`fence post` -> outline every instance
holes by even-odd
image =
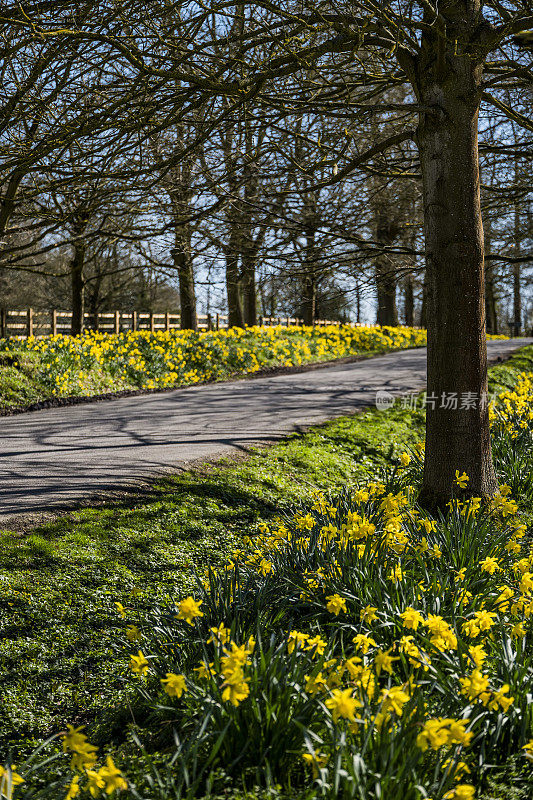
[[[170,313],[167,311],[165,314],[165,331],[169,331],[170,329]]]
[[[33,311],[32,307],[27,309],[27,314],[26,333],[28,337],[33,336]]]
[[[51,314],[51,332],[52,336],[56,336],[57,334],[57,311],[56,309],[52,309]]]
[[[0,338],[7,338],[7,310],[4,308],[0,308]]]
[[[208,331],[212,331],[213,328],[212,317],[211,313],[207,313],[207,329]]]
[[[262,327],[264,325],[263,316],[261,315],[259,315],[258,322],[259,326]]]
[[[120,330],[120,312],[116,310],[115,309],[114,318],[114,334],[118,334]]]
[[[133,311],[132,314],[132,331],[136,331],[138,326],[137,321],[137,311]]]
[[[155,326],[154,313],[152,312],[151,311],[149,316],[150,326],[150,331],[153,332],[155,331]]]
[[[220,316],[218,312],[216,314],[215,326],[217,331],[220,329]]]

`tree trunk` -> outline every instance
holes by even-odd
[[[378,256],[375,261],[375,269],[377,296],[377,325],[398,326],[398,316],[396,300],[396,279],[394,267],[387,255],[383,253]],[[376,240],[380,245],[387,246],[392,244],[397,234],[396,226],[389,216],[390,211],[380,206],[376,212]]]
[[[100,304],[100,290],[102,278],[99,276],[91,282],[91,289],[89,293],[88,304],[88,311],[90,316],[91,324],[94,330],[98,330],[98,319]]]
[[[416,267],[416,255],[410,255],[406,264],[407,270],[403,281],[404,297],[404,321],[407,326],[414,327],[414,274],[410,267]],[[403,226],[402,238],[406,247],[416,251],[417,237],[417,229],[415,223],[417,216],[417,210],[416,197],[414,191],[414,186],[410,185],[408,194],[407,215],[407,220],[404,219]]]
[[[390,270],[385,269],[381,272],[379,268],[376,270],[377,292],[377,316],[376,320],[378,325],[387,326],[398,326],[398,317],[396,301],[396,282],[393,274]]]
[[[420,319],[419,324],[421,328],[427,328],[427,286],[426,275],[424,272],[424,276],[422,288],[422,296],[420,310]]]
[[[513,265],[513,327],[512,335],[516,336],[520,336],[522,324],[521,271],[521,266],[519,262],[515,262]],[[514,212],[514,256],[519,257],[521,253],[522,231],[521,231],[519,206],[517,201],[515,201]],[[515,161],[515,182],[518,182],[518,174],[517,161]]]
[[[404,314],[405,324],[410,327],[414,327],[414,282],[413,275],[411,272],[406,275],[404,283]]]
[[[314,274],[311,272],[303,275],[302,288],[301,317],[302,317],[304,326],[313,326],[316,318],[316,282],[314,278]]]
[[[522,309],[521,296],[521,271],[519,263],[513,263],[513,316],[512,335],[517,337],[520,336],[522,323],[521,320]]]
[[[485,299],[486,327],[487,333],[497,335],[499,331],[497,310],[494,286],[494,275],[492,262],[486,262],[485,279]]]
[[[494,266],[491,260],[485,260],[485,303],[486,327],[487,333],[494,334],[498,334],[498,319],[496,301],[494,286]],[[491,241],[492,239],[490,221],[485,224],[484,243],[485,253],[488,255],[491,251]]]
[[[71,264],[71,299],[72,309],[71,332],[73,336],[79,335],[83,333],[84,325],[84,281],[83,274],[85,255],[85,245],[80,243],[75,245],[74,254]]]
[[[309,203],[311,210],[308,212],[312,218],[311,221],[305,224],[305,233],[306,237],[305,252],[305,256],[303,265],[302,288],[301,316],[303,320],[303,324],[307,326],[313,326],[316,318],[317,288],[316,272],[317,268],[316,237],[316,226],[314,222],[315,211],[314,196]]]
[[[423,184],[427,294],[427,381],[426,452],[421,502],[431,508],[443,508],[456,491],[455,471],[466,472],[469,478],[468,491],[475,496],[485,497],[493,495],[497,488],[491,453],[487,396],[487,365],[484,300],[484,260],[479,181],[478,146],[478,116],[480,97],[481,68],[470,55],[447,54],[446,65],[421,71],[421,101],[435,111],[421,113],[418,135]]]
[[[244,248],[241,255],[242,265],[243,312],[244,323],[249,326],[255,326],[257,323],[257,300],[256,277],[256,268],[257,258],[255,252],[249,248]]]
[[[231,237],[226,252],[226,282],[228,309],[228,323],[229,327],[244,327],[244,322],[239,269],[239,250],[238,243],[235,237]]]
[[[180,304],[180,329],[197,331],[197,316],[193,264],[189,244],[187,240],[187,234],[183,235],[183,232],[177,228],[175,231],[175,245],[171,252],[174,264],[178,277]]]

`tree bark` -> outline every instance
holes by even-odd
[[[406,275],[404,283],[404,314],[405,324],[410,327],[414,327],[414,282],[413,275],[411,272]]]
[[[499,331],[497,308],[494,287],[494,276],[492,263],[490,261],[486,263],[485,280],[485,299],[486,327],[487,333],[497,335]]]
[[[84,280],[83,273],[85,257],[85,245],[82,243],[76,243],[74,250],[74,256],[71,263],[71,297],[72,309],[71,332],[73,336],[79,335],[83,333],[84,325]]]
[[[180,303],[180,329],[197,331],[197,317],[193,265],[187,234],[180,229],[176,228],[175,233],[175,245],[171,252],[178,279]]]
[[[394,267],[387,255],[383,253],[378,256],[375,261],[375,269],[377,296],[377,325],[398,326],[398,316],[396,298],[396,279]],[[386,209],[380,206],[376,212],[376,241],[381,245],[386,246],[392,244],[397,234],[396,224],[392,221]]]
[[[521,270],[521,266],[518,261],[513,264],[513,315],[512,334],[515,336],[520,336],[522,324]],[[513,252],[515,257],[520,256],[521,252],[522,235],[519,206],[517,201],[515,201],[514,210],[514,245]],[[518,183],[518,171],[517,160],[515,160],[515,182]]]
[[[520,336],[522,324],[521,319],[522,312],[521,291],[521,271],[519,263],[513,263],[513,315],[512,336]]]
[[[406,219],[404,219],[402,237],[404,244],[409,248],[416,252],[417,236],[417,231],[415,223],[417,212],[416,197],[414,191],[414,186],[411,185],[408,190]],[[414,326],[414,274],[410,267],[416,267],[416,255],[408,256],[407,269],[403,282],[404,298],[404,321],[406,325],[410,327]]]
[[[310,207],[312,210],[308,212],[312,217],[311,221],[305,224],[305,234],[306,238],[304,262],[303,263],[301,315],[304,325],[309,326],[313,326],[316,318],[317,290],[317,283],[316,276],[317,264],[316,241],[316,225],[314,224],[315,208],[314,197],[310,202]]]
[[[446,53],[446,66],[420,65],[420,85],[422,102],[433,111],[422,111],[417,135],[422,169],[426,259],[428,347],[427,352],[426,453],[421,502],[431,508],[444,508],[456,489],[455,471],[466,472],[469,478],[468,491],[475,496],[485,497],[493,495],[497,488],[491,453],[487,396],[487,366],[484,297],[484,257],[480,197],[478,153],[478,117],[480,98],[481,67],[471,55],[457,55],[452,51]],[[473,407],[468,407],[467,398],[473,398]]]
[[[487,333],[494,334],[498,334],[498,320],[496,300],[494,285],[494,271],[493,262],[489,260],[485,262],[485,303],[486,325]],[[490,222],[487,222],[484,227],[484,246],[486,255],[491,252],[491,231]]]
[[[420,310],[420,317],[419,324],[421,328],[427,328],[427,286],[426,275],[424,272],[424,276],[422,288],[422,296]]]
[[[88,311],[90,315],[90,318],[93,329],[98,330],[98,317],[100,306],[100,292],[102,280],[102,275],[97,275],[91,282],[91,289],[89,293],[88,306]]]
[[[398,317],[396,299],[396,282],[392,273],[388,270],[379,271],[379,268],[376,272],[377,290],[377,324],[383,326],[398,326]]]
[[[316,282],[312,273],[308,273],[303,275],[302,288],[301,317],[302,317],[304,326],[313,326],[316,318]]]
[[[229,327],[244,327],[244,320],[242,300],[239,264],[239,256],[240,252],[239,243],[236,236],[231,235],[226,251],[225,257],[226,263],[226,284],[228,308],[228,323]]]
[[[255,254],[250,248],[244,248],[241,256],[242,272],[243,310],[244,323],[249,326],[255,326],[257,323],[257,299],[256,276],[256,267],[257,259]]]

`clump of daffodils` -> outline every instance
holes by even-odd
[[[77,796],[80,790],[88,791],[92,797],[96,797],[102,793],[109,795],[116,791],[122,791],[128,789],[128,784],[121,771],[115,765],[111,756],[107,756],[103,766],[97,767],[97,748],[89,743],[82,727],[75,728],[69,724],[67,732],[63,734],[63,751],[71,755],[70,767],[72,771],[77,772],[71,780],[66,797],[69,800]]]
[[[205,577],[202,595],[185,597],[171,615],[181,631],[162,642],[144,630],[150,654],[131,655],[131,669],[139,675],[158,677],[163,691],[180,709],[178,719],[189,719],[201,708],[216,708],[216,736],[224,730],[226,758],[238,755],[231,742],[244,719],[248,733],[271,714],[286,721],[263,731],[274,749],[277,734],[300,742],[301,756],[311,781],[328,781],[339,766],[353,781],[353,754],[386,749],[401,737],[418,783],[428,795],[443,800],[474,799],[475,786],[464,778],[477,772],[481,744],[486,758],[495,758],[502,747],[531,759],[529,701],[529,687],[533,677],[533,664],[528,648],[533,612],[533,557],[523,543],[526,529],[506,483],[489,506],[477,498],[463,498],[469,476],[457,470],[457,493],[445,517],[431,518],[417,507],[415,487],[409,483],[410,459],[403,466],[392,478],[368,481],[336,500],[317,493],[311,505],[261,531],[232,554],[224,568]],[[200,657],[194,667],[184,667],[181,645],[173,643],[194,629]],[[300,708],[297,726],[288,711]],[[515,731],[504,743],[498,731]],[[169,667],[163,676],[158,673],[162,660]]]
[[[408,795],[415,800],[474,800],[481,773],[514,756],[529,775],[533,758],[533,718],[530,697],[533,674],[533,559],[528,536],[528,518],[521,509],[513,469],[503,475],[498,493],[489,503],[468,495],[470,477],[460,468],[455,475],[454,495],[445,514],[433,517],[417,505],[415,481],[423,453],[421,448],[400,460],[400,466],[334,497],[319,493],[293,513],[251,532],[222,568],[199,575],[197,591],[153,611],[143,620],[119,603],[114,604],[124,630],[125,666],[164,726],[175,733],[167,770],[177,796],[207,778],[215,790],[252,773],[260,781],[332,800],[338,796],[374,798],[377,786],[382,797]],[[109,755],[103,762],[80,728],[69,727],[62,740],[73,773],[66,797],[134,791]],[[514,393],[505,393],[493,414],[495,450],[533,455],[532,382],[524,376]],[[0,795],[14,799],[26,779],[23,769],[5,765],[0,772]]]
[[[85,395],[130,388],[154,389],[195,384],[220,379],[236,374],[252,373],[271,365],[292,366],[312,361],[333,359],[373,350],[382,351],[426,345],[426,330],[403,327],[353,327],[346,324],[315,327],[297,326],[288,328],[284,326],[236,328],[208,332],[144,330],[112,334],[99,331],[87,331],[81,336],[60,335],[16,340],[0,340],[0,351],[13,356],[23,351],[38,357],[35,368],[40,378],[55,396]]]

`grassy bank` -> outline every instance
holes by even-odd
[[[374,411],[322,425],[241,461],[182,474],[158,486],[151,495],[136,499],[127,505],[81,511],[36,530],[21,533],[3,532],[0,562],[1,607],[0,677],[2,757],[11,743],[21,752],[28,750],[37,740],[64,727],[65,723],[88,724],[92,739],[100,745],[122,743],[126,724],[145,717],[133,690],[139,681],[115,649],[131,620],[148,617],[156,604],[171,603],[195,589],[194,570],[216,564],[246,536],[257,537],[263,526],[298,503],[311,503],[316,489],[335,492],[398,462],[400,454],[423,438],[423,412],[397,406],[387,411]],[[514,387],[520,371],[533,371],[533,348],[527,348],[491,370],[492,390]],[[530,498],[523,496],[522,510],[528,514]],[[121,605],[126,609],[126,618],[121,617]]]
[[[123,625],[116,612],[115,601],[128,605],[134,591],[136,604],[149,604],[192,589],[193,567],[215,563],[242,535],[256,533],[260,524],[301,499],[310,496],[315,487],[338,489],[375,467],[388,463],[401,448],[422,438],[423,415],[398,408],[388,412],[373,411],[351,418],[342,418],[257,453],[246,460],[180,474],[156,486],[152,495],[110,508],[84,509],[29,533],[2,533],[0,543],[1,634],[0,653],[2,712],[1,735],[10,741],[47,735],[65,720],[90,721],[103,710],[122,701],[122,691],[129,682],[121,665],[109,660],[109,649]]]
[[[261,327],[194,333],[189,331],[149,332],[145,331],[116,334],[89,332],[80,337],[56,336],[22,340],[0,340],[0,411],[27,406],[47,399],[88,396],[125,391],[162,389],[225,379],[279,367],[289,367],[352,356],[368,356],[393,350],[426,345],[426,331],[410,328],[354,327],[343,325],[320,327]]]

